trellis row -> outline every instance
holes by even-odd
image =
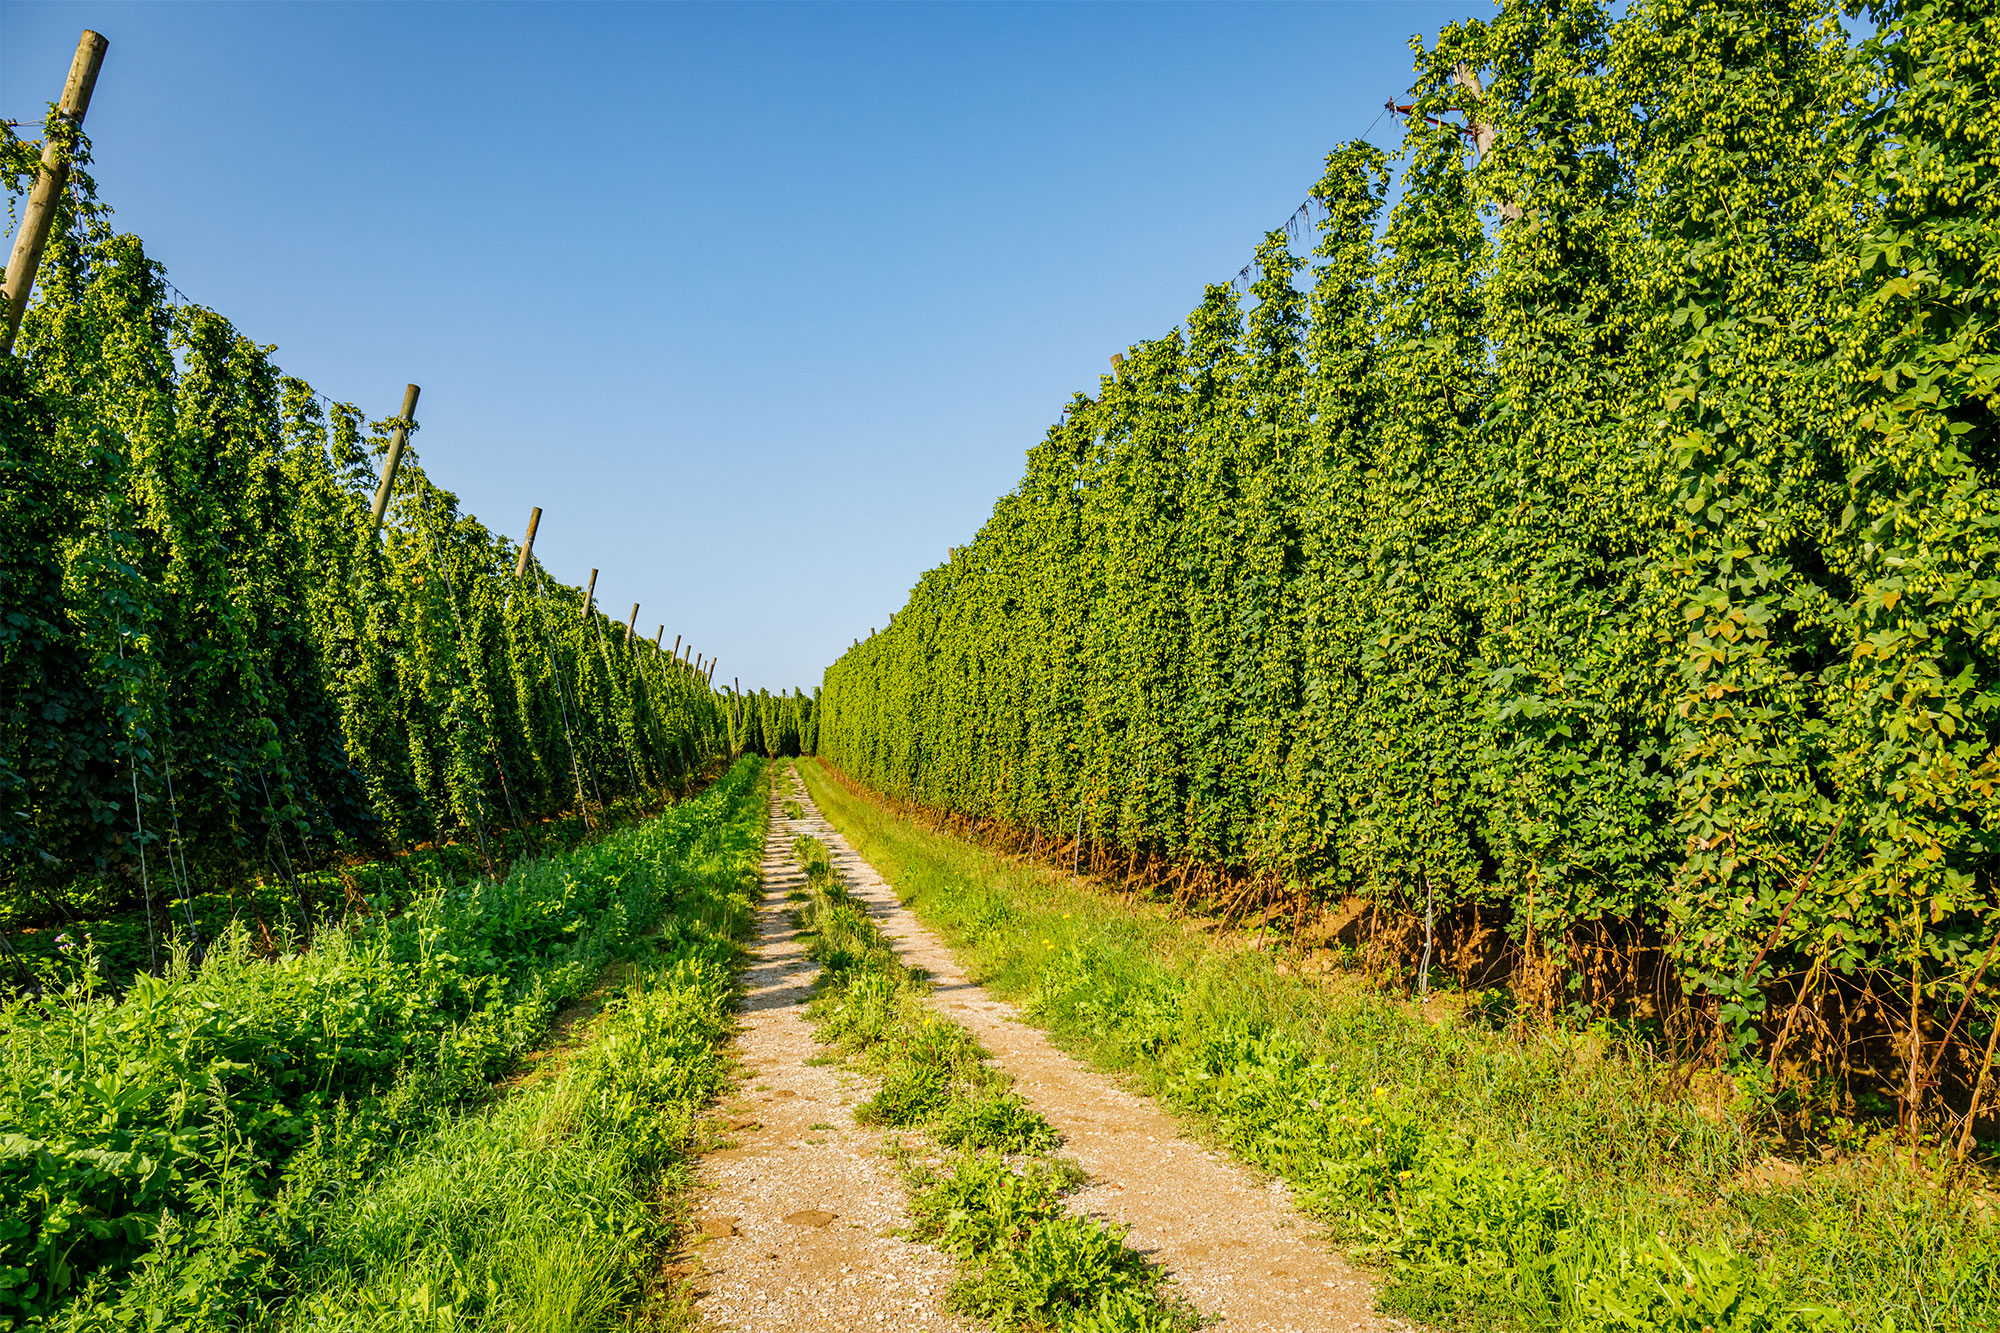
[[[211,309],[179,303],[136,237],[115,235],[87,176],[88,146],[76,138],[75,168],[15,349],[0,370],[0,873],[15,917],[57,913],[79,875],[141,895],[147,845],[165,841],[173,891],[248,870],[285,876],[330,853],[465,837],[485,848],[487,829],[626,795],[686,787],[730,742],[722,701],[692,670],[588,607],[585,596],[470,516],[411,459],[385,479],[383,530],[370,532],[375,463],[402,418],[368,424],[359,409],[325,402]],[[10,136],[2,143],[9,188],[18,194],[36,174],[35,147]]]
[[[1261,246],[1247,317],[1230,287],[1212,286],[1183,329],[1127,350],[1121,373],[1070,404],[974,541],[920,579],[903,611],[826,672],[819,748],[848,773],[901,797],[1038,832],[1228,871],[1327,899],[1353,894],[1406,910],[1496,909],[1517,939],[1551,947],[1607,924],[1664,952],[1700,1042],[1745,1073],[1774,1070],[1837,991],[1866,1010],[1912,1117],[1934,1072],[1961,1108],[1990,1082],[1963,1000],[1994,933],[2000,688],[2000,507],[1994,397],[2000,381],[2000,19],[1988,3],[1870,5],[1874,34],[1854,42],[1824,6],[1641,0],[1619,17],[1581,0],[1508,0],[1492,21],[1455,23],[1418,52],[1400,195],[1377,234],[1390,176],[1385,156],[1361,141],[1334,151],[1314,197],[1324,208],[1309,282],[1277,232]]]

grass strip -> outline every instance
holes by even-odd
[[[1453,1327],[1552,1330],[1779,1330],[1837,1328],[1955,1333],[2000,1327],[2000,1238],[1986,1194],[1941,1188],[1882,1140],[1821,1164],[1786,1161],[1742,1119],[1604,1026],[1576,1031],[1491,1027],[1469,1011],[1444,1020],[1349,977],[1301,978],[1242,933],[1216,932],[909,820],[848,786],[815,760],[798,765],[820,810],[893,885],[907,906],[956,948],[975,980],[1016,1001],[1062,1045],[1107,1070],[1128,1072],[1190,1127],[1283,1179],[1354,1255],[1386,1273],[1385,1308]]]
[[[0,1008],[0,1326],[39,1314],[55,1327],[260,1328],[333,1321],[346,1308],[355,1327],[437,1327],[566,1288],[556,1276],[527,1280],[537,1264],[571,1272],[563,1244],[623,1277],[586,1283],[617,1306],[633,1296],[640,1261],[672,1222],[673,1175],[691,1109],[713,1090],[712,1045],[725,1022],[735,936],[748,922],[765,811],[763,764],[746,759],[699,797],[569,855],[522,863],[503,882],[440,887],[397,915],[352,920],[299,955],[259,961],[239,936],[200,968],[142,980],[115,1003],[78,986],[55,1002]],[[590,990],[613,961],[633,964],[601,1030],[556,1083],[501,1098],[491,1084],[543,1038],[556,1007]],[[573,1320],[515,1327],[590,1327],[590,1308]]]
[[[938,1151],[927,1153],[899,1146],[899,1163],[911,1195],[911,1238],[935,1244],[959,1261],[960,1270],[947,1299],[953,1309],[1003,1328],[1180,1333],[1199,1324],[1163,1273],[1125,1243],[1124,1230],[1067,1211],[1063,1199],[1086,1178],[1076,1164],[1056,1155],[1058,1135],[1010,1086],[969,1032],[940,1013],[930,1000],[927,980],[902,964],[869,915],[840,885],[823,842],[801,835],[794,845],[808,878],[800,909],[810,957],[822,968],[809,1009],[818,1040],[880,1080],[878,1092],[855,1108],[857,1122],[917,1131]]]
[[[655,1286],[659,1258],[683,1224],[692,1180],[689,1157],[700,1149],[700,1111],[730,1080],[720,1048],[732,1030],[734,992],[732,939],[749,917],[748,897],[728,892],[702,896],[658,935],[647,937],[584,1044],[557,1074],[444,1126],[404,1152],[355,1197],[330,1196],[317,1173],[301,1171],[282,1207],[301,1208],[308,1242],[298,1247],[292,1277],[296,1294],[263,1323],[275,1329],[379,1330],[451,1327],[590,1330],[626,1326],[635,1310],[672,1323],[674,1293]],[[332,1135],[322,1156],[337,1172],[346,1155]]]

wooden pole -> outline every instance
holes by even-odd
[[[657,651],[660,648],[664,630],[663,624],[657,629],[653,645]]]
[[[64,148],[53,136],[44,144],[40,167],[7,266],[3,291],[6,310],[6,327],[0,354],[11,353],[59,203],[68,181],[71,164]],[[58,106],[58,114],[80,128],[92,95],[109,39],[88,29],[82,31]]]
[[[1122,353],[1115,353],[1110,356],[1110,361],[1113,368],[1115,380],[1122,381],[1125,358]]]
[[[628,620],[627,631],[625,638],[626,645],[630,646],[634,638],[634,631],[639,603],[634,603]]]
[[[592,608],[594,595],[594,588],[598,575],[598,569],[591,568],[585,597],[580,618],[588,619]]]
[[[676,640],[670,655],[678,659],[681,649],[681,640],[682,636],[677,635]]]
[[[1467,63],[1459,63],[1452,73],[1452,81],[1472,94],[1474,98],[1483,101],[1484,95],[1482,83],[1475,71]],[[1490,123],[1468,116],[1473,137],[1481,161],[1490,151],[1495,138],[1495,131]]]
[[[407,424],[413,421],[420,392],[419,385],[408,384],[397,426],[391,436],[371,514],[371,536],[378,534],[384,518],[407,439]]]
[[[1484,162],[1495,143],[1496,131],[1490,121],[1467,114],[1469,126],[1477,151],[1477,162]],[[1472,94],[1474,98],[1483,102],[1485,96],[1481,80],[1471,66],[1461,62],[1455,67],[1451,80]],[[1521,221],[1525,214],[1519,202],[1510,200],[1500,203],[1499,212],[1502,224]]]
[[[708,666],[705,683],[712,685],[713,676],[715,671],[716,662],[711,660]]]
[[[526,533],[517,562],[516,576],[517,580],[524,577],[530,560],[542,510],[538,507],[532,507]]]

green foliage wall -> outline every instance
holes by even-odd
[[[293,871],[338,849],[385,848],[447,837],[483,841],[489,826],[685,783],[727,745],[727,717],[705,681],[592,609],[535,563],[516,581],[514,546],[468,517],[407,453],[381,538],[369,538],[369,507],[389,426],[321,400],[216,312],[171,301],[161,268],[132,236],[115,235],[81,175],[48,249],[15,354],[0,362],[0,875],[14,919],[60,909],[67,885],[91,876],[136,900],[148,881],[161,901],[206,875]],[[18,195],[33,177],[33,146],[3,140],[9,188]]]
[[[1553,941],[1590,922],[1638,922],[1664,942],[1676,974],[1746,1044],[1775,980],[1877,976],[1921,1044],[1936,1040],[1993,937],[2000,696],[2000,299],[2000,20],[1988,4],[1886,3],[1858,42],[1817,4],[1639,0],[1617,21],[1591,0],[1507,0],[1494,20],[1452,25],[1419,53],[1399,198],[1388,211],[1390,164],[1366,142],[1340,147],[1313,193],[1324,215],[1308,273],[1275,232],[1260,246],[1247,315],[1233,288],[1210,287],[1184,328],[1130,349],[1123,373],[1073,401],[971,545],[920,579],[901,613],[826,671],[819,751],[857,779],[935,807],[1340,896],[1505,908],[1518,935]],[[1424,118],[1494,127],[1488,153]]]
[[[737,727],[735,746],[737,752],[757,754],[767,757],[792,757],[815,754],[817,740],[816,715],[818,691],[808,697],[803,690],[773,695],[766,689],[735,696],[733,718]]]

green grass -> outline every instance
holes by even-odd
[[[912,1238],[935,1244],[960,1262],[949,1298],[952,1308],[1004,1328],[1185,1333],[1198,1323],[1161,1272],[1125,1243],[1124,1231],[1068,1212],[1062,1199],[1084,1181],[1082,1171],[1055,1154],[1059,1139],[1048,1123],[1011,1089],[1009,1077],[985,1063],[987,1054],[967,1030],[945,1017],[930,1003],[926,981],[903,966],[868,914],[839,885],[823,843],[802,835],[794,848],[809,875],[801,922],[810,933],[809,954],[822,968],[810,1010],[819,1040],[880,1080],[877,1092],[855,1109],[859,1122],[921,1131],[937,1153],[901,1149],[903,1175],[911,1192]]]
[[[462,883],[419,898],[402,915],[352,920],[299,955],[259,960],[242,940],[113,1000],[79,988],[48,1004],[0,1007],[0,1328],[40,1316],[56,1328],[597,1327],[634,1304],[677,1217],[696,1109],[719,1088],[737,936],[749,923],[766,804],[761,761],[749,760],[697,798],[574,853],[521,863],[502,884]],[[492,1085],[545,1037],[556,1006],[590,992],[612,962],[621,965],[586,1044],[562,1061],[561,1075],[529,1077],[509,1094]]]
[[[720,1047],[730,1033],[733,995],[728,939],[742,920],[740,900],[715,904],[709,920],[654,937],[583,1047],[558,1076],[447,1125],[404,1152],[367,1190],[328,1209],[308,1211],[292,1276],[298,1292],[267,1324],[285,1329],[431,1329],[454,1320],[469,1327],[588,1330],[620,1326],[625,1313],[649,1295],[648,1282],[683,1217],[691,1180],[687,1155],[700,1142],[698,1113],[728,1082]],[[314,1182],[302,1173],[292,1201],[307,1201]]]
[[[138,973],[151,971],[153,957],[168,960],[177,944],[211,947],[237,926],[281,945],[294,941],[307,918],[339,917],[358,902],[374,910],[397,910],[438,887],[476,878],[484,871],[478,844],[468,838],[300,871],[295,888],[266,876],[230,879],[214,867],[192,866],[185,898],[162,851],[153,867],[156,908],[150,937],[145,910],[131,906],[131,886],[82,878],[46,895],[19,895],[16,901],[0,902],[0,924],[24,965],[44,986],[59,985],[72,969],[73,955],[61,945],[89,939],[95,947],[101,977],[120,988]],[[572,853],[594,840],[640,823],[659,812],[659,800],[626,796],[595,809],[590,819],[573,812],[538,820],[525,827],[489,829],[488,849],[502,877],[518,862]],[[0,991],[19,984],[19,969],[0,957]]]
[[[1349,977],[1303,980],[1247,936],[1213,931],[899,817],[809,761],[799,764],[820,809],[990,988],[1022,1003],[1059,1043],[1106,1069],[1129,1072],[1196,1131],[1287,1181],[1348,1250],[1384,1274],[1384,1306],[1443,1326],[1537,1330],[1772,1330],[1819,1327],[1952,1333],[2000,1327],[2000,1239],[1981,1193],[1941,1188],[1882,1140],[1842,1160],[1771,1165],[1781,1148],[1711,1092],[1698,1092],[1608,1030],[1498,1029],[1462,1016],[1442,1021]]]

